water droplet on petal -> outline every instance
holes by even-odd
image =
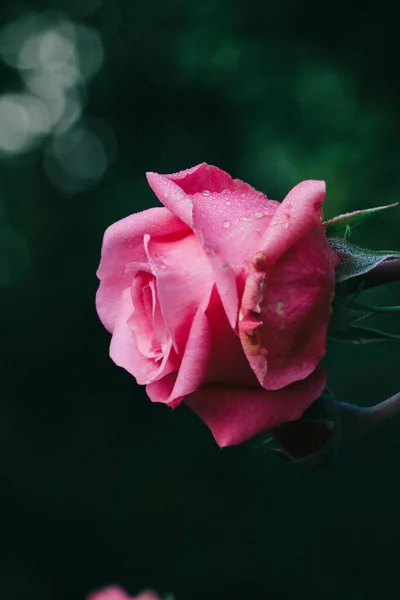
[[[208,196],[210,195],[210,191],[208,190],[204,190],[202,193],[203,196]]]
[[[231,222],[227,220],[228,221],[224,221],[222,224],[225,229],[229,228],[231,224]]]
[[[161,263],[161,264],[158,265],[159,268],[163,270],[166,270],[167,266],[166,268],[166,265]]]
[[[225,201],[225,205],[228,206],[232,205],[231,204],[231,202],[229,201]]]
[[[263,218],[264,214],[263,216],[263,213],[259,212],[257,212],[253,214],[254,218],[258,219]]]

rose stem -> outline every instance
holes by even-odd
[[[371,429],[380,423],[385,421],[400,412],[400,392],[371,407],[361,407],[347,403],[337,402],[340,417],[341,427],[341,434],[343,443],[353,443],[362,437]]]
[[[400,280],[400,259],[390,259],[383,262],[367,273],[362,278],[364,283],[362,289],[366,289]]]

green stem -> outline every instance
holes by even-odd
[[[396,281],[400,281],[400,259],[394,258],[382,262],[369,272],[359,278],[363,281],[363,289],[366,289],[389,283]]]
[[[400,412],[400,392],[380,403],[369,408],[369,410],[375,425],[388,419]]]
[[[381,423],[392,417],[400,412],[400,392],[382,402],[370,407],[360,407],[355,405],[338,402],[337,405],[340,421],[342,443],[345,445],[356,442],[372,429]]]

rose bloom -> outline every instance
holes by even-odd
[[[125,591],[120,588],[115,586],[111,586],[98,591],[91,594],[86,600],[161,600],[158,595],[151,591],[145,591],[134,597],[129,596]]]
[[[145,388],[151,400],[175,407],[184,400],[208,425],[220,446],[239,444],[261,432],[300,417],[304,411],[323,391],[326,379],[324,370],[318,364],[325,352],[328,323],[330,319],[337,259],[325,236],[321,208],[326,193],[323,181],[304,181],[291,190],[282,203],[269,199],[249,185],[217,168],[204,163],[173,175],[147,174],[149,184],[164,207],[157,207],[134,214],[110,226],[105,233],[98,275],[100,282],[96,300],[99,317],[112,336],[109,354],[115,363],[130,372]]]

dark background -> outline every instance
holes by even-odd
[[[3,2],[0,11],[0,327],[1,338],[0,470],[1,518],[0,600],[81,600],[92,590],[114,581],[133,594],[146,587],[175,594],[176,599],[367,600],[397,597],[400,535],[400,419],[384,424],[328,468],[313,470],[287,465],[252,444],[220,451],[204,424],[183,406],[173,413],[164,406],[152,405],[130,375],[115,366],[108,357],[109,336],[95,314],[96,271],[103,232],[115,220],[157,203],[144,178],[145,170],[172,173],[204,161],[215,164],[279,200],[302,178],[327,180],[326,216],[399,200],[400,63],[399,20],[392,4],[381,2],[255,1],[202,0],[198,2],[115,0],[55,0],[51,2]],[[369,405],[399,390],[399,347],[396,342],[359,347],[331,344],[326,361],[330,386],[339,399]],[[400,208],[359,229],[354,241],[377,248],[399,249]],[[371,295],[378,302],[395,303],[399,298],[398,283]],[[400,332],[400,317],[389,325]]]

